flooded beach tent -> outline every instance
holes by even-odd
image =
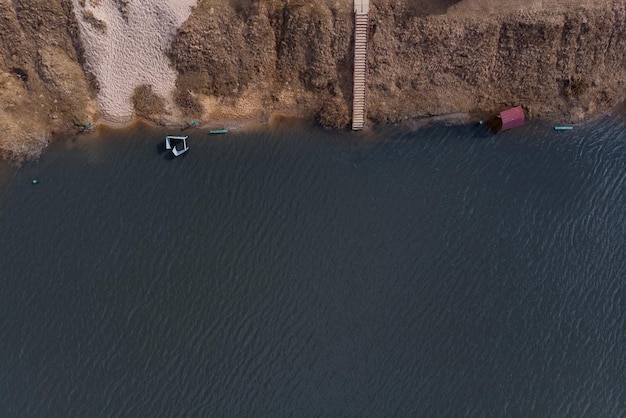
[[[521,106],[518,106],[501,112],[498,117],[501,119],[502,125],[500,131],[504,131],[513,128],[521,126],[524,124],[525,118],[524,112]]]
[[[166,150],[172,150],[173,156],[178,156],[184,153],[189,150],[186,141],[189,136],[166,136],[166,140],[165,145]],[[182,148],[178,148],[173,142],[175,141],[182,142]]]

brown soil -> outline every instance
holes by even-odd
[[[463,113],[477,115],[495,112],[520,103],[529,117],[557,118],[569,123],[582,122],[623,102],[626,90],[626,3],[617,0],[371,0],[367,104],[369,119],[375,122],[396,122],[431,116]],[[135,95],[136,112],[151,121],[172,121],[172,115],[182,114],[181,125],[193,117],[206,125],[217,120],[268,120],[276,113],[315,119],[327,127],[342,128],[349,122],[352,94],[352,57],[353,19],[351,2],[334,0],[202,0],[181,27],[168,53],[179,75],[174,97],[155,97],[149,85]],[[97,119],[95,96],[99,84],[85,69],[71,0],[7,0],[0,3],[0,124],[4,132],[0,140],[0,155],[15,161],[36,157],[54,133],[75,132],[83,123]],[[129,0],[117,0],[122,11]]]
[[[407,119],[462,112],[477,114],[494,112],[508,106],[522,104],[530,117],[562,118],[569,122],[580,122],[623,101],[626,69],[625,5],[616,1],[564,0],[396,0],[373,0],[371,7],[368,90],[368,117],[374,121],[395,122]],[[194,97],[193,105],[203,96],[232,104],[254,91],[261,94],[261,105],[257,109],[257,116],[264,117],[269,109],[312,117],[329,127],[344,126],[345,113],[337,109],[350,109],[352,85],[352,11],[350,2],[322,1],[256,1],[253,7],[244,8],[241,1],[205,0],[183,26],[172,48],[171,57],[183,80],[190,78],[198,82],[190,88],[187,82],[179,94]],[[199,116],[210,119],[220,106],[214,106]],[[331,112],[326,103],[345,103]]]
[[[92,119],[96,112],[95,89],[90,87],[89,78],[82,68],[81,46],[76,34],[76,28],[70,0],[16,0],[0,2],[0,46],[0,125],[2,129],[0,140],[0,155],[4,158],[17,163],[27,159],[36,158],[54,134],[74,131],[87,121]]]

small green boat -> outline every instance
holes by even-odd
[[[228,129],[218,129],[214,130],[210,130],[209,134],[224,134],[228,132]]]
[[[556,126],[555,125],[554,130],[561,131],[569,130],[573,130],[573,127],[571,126]]]

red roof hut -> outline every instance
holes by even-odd
[[[518,106],[513,108],[503,111],[499,114],[499,118],[500,118],[502,122],[502,126],[500,130],[503,131],[513,128],[521,126],[524,124],[525,118],[524,112],[521,106]]]

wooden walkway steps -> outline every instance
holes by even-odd
[[[353,81],[353,101],[352,124],[352,130],[358,130],[363,129],[365,125],[366,115],[366,85],[367,63],[367,49],[369,22],[369,0],[354,0],[355,24],[354,66]]]

